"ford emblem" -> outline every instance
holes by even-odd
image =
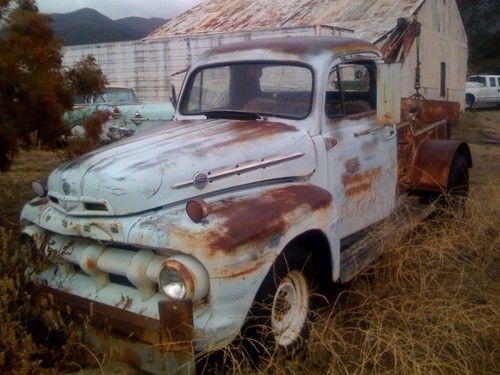
[[[195,187],[200,190],[204,188],[205,188],[208,183],[208,177],[206,174],[199,172],[195,174],[193,182]]]

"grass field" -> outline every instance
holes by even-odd
[[[401,238],[395,238],[385,244],[385,256],[365,273],[332,295],[330,304],[321,310],[312,324],[311,341],[299,357],[286,361],[275,357],[258,372],[247,367],[236,349],[228,348],[224,359],[215,367],[206,368],[208,373],[347,374],[495,374],[500,368],[500,258],[499,254],[500,182],[500,111],[486,111],[465,112],[454,136],[468,141],[472,147],[474,167],[471,171],[471,196],[465,213],[454,217],[429,220]],[[52,331],[32,333],[44,308],[34,305],[25,289],[26,281],[23,275],[29,252],[17,245],[19,212],[23,203],[32,197],[30,183],[33,179],[45,177],[51,169],[61,162],[61,157],[51,151],[34,150],[21,153],[9,173],[0,174],[0,361],[0,373],[53,373],[83,371],[87,373],[134,373],[126,365],[113,362],[111,357],[95,353],[80,340],[79,332],[72,324],[51,313],[54,324]]]

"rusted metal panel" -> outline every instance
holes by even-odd
[[[455,152],[461,142],[449,141],[451,128],[457,125],[460,107],[459,103],[419,99],[402,99],[401,114],[403,121],[398,127],[398,191],[401,192],[410,189],[438,191],[443,191],[446,187],[449,169]]]
[[[458,150],[464,143],[460,141],[455,141],[436,139],[429,139],[421,144],[417,151],[410,173],[414,189],[419,190],[433,191],[442,192],[446,191],[449,173],[454,157]]]
[[[294,27],[310,25],[329,25],[356,31],[356,37],[374,42],[396,26],[397,19],[401,17],[409,18],[420,7],[424,0],[377,0],[373,1],[355,0],[342,0],[333,2],[329,0],[256,0],[251,2],[239,0],[211,0],[203,3],[183,13],[149,35],[147,39],[202,33],[227,32],[234,32],[246,30],[261,30],[279,27]]]
[[[392,63],[397,62],[404,63],[415,40],[420,35],[421,29],[421,24],[416,21],[410,22],[403,18],[399,18],[397,26],[388,39],[381,48],[384,60],[388,63]]]
[[[136,369],[142,369],[154,374],[195,374],[194,354],[192,344],[192,309],[189,303],[164,301],[159,302],[160,310],[160,320],[153,319],[129,312],[121,308],[106,305],[59,290],[38,284],[30,284],[30,290],[37,301],[51,308],[55,308],[64,313],[70,311],[73,317],[85,321],[89,318],[91,325],[85,327],[84,339],[91,343],[93,347],[105,353],[112,351],[115,358],[120,359]],[[164,335],[167,328],[170,335]]]
[[[193,333],[194,326],[193,321],[193,315],[192,302],[187,300],[181,301],[171,301],[166,300],[158,302],[160,321],[160,334],[165,351],[170,352],[193,352],[192,342],[194,338]]]
[[[296,38],[268,38],[228,44],[213,48],[201,56],[201,60],[205,59],[208,61],[216,56],[223,59],[252,59],[254,54],[258,53],[262,56],[261,59],[267,59],[276,58],[281,55],[281,60],[289,59],[289,61],[300,60],[306,62],[315,57],[319,56],[326,59],[335,56],[339,56],[348,55],[354,53],[367,52],[379,55],[379,50],[372,44],[366,41],[359,39],[343,37],[298,37]]]
[[[128,311],[120,307],[109,306],[109,305],[78,296],[69,292],[60,290],[46,286],[42,284],[30,284],[30,290],[37,299],[47,305],[52,306],[65,312],[69,306],[73,315],[82,317],[91,316],[93,324],[103,327],[108,327],[120,334],[124,337],[128,337],[146,342],[150,344],[158,344],[162,342],[160,338],[160,320],[152,318]]]

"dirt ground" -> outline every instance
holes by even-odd
[[[378,269],[349,286],[352,296],[340,303],[343,310],[339,313],[319,319],[329,328],[338,327],[329,337],[317,336],[323,328],[316,329],[309,350],[315,358],[302,363],[277,367],[272,372],[283,373],[352,373],[492,373],[495,365],[500,365],[498,343],[494,344],[500,325],[499,315],[500,272],[498,237],[498,218],[500,214],[500,110],[485,109],[462,113],[460,126],[453,133],[453,137],[469,142],[473,156],[473,168],[470,172],[471,184],[470,199],[488,210],[489,224],[481,224],[481,212],[472,220],[477,220],[477,231],[464,227],[465,237],[458,238],[456,233],[461,231],[458,223],[445,223],[442,229],[455,225],[458,229],[435,239],[423,239],[413,234],[404,245],[406,249],[435,248],[445,242],[451,242],[450,249],[444,251],[442,256],[456,256],[456,269],[436,258],[431,259],[435,267],[430,282],[427,275],[413,276],[415,280],[401,282],[410,268],[427,267],[425,252],[418,261],[398,258],[397,268],[390,255]],[[33,149],[20,153],[9,173],[0,173],[0,243],[10,247],[8,238],[17,238],[19,213],[23,204],[33,196],[30,185],[31,180],[46,178],[52,169],[63,161],[63,155],[56,152]],[[0,331],[0,373],[5,366],[6,372],[19,373],[7,367],[9,352],[7,346],[20,347],[24,342],[15,333],[24,323],[18,321],[11,301],[3,311],[3,300],[13,299],[6,294],[0,296],[0,317],[4,326],[5,321],[13,322],[12,339],[7,342],[5,330]],[[477,264],[461,266],[464,254],[452,253],[465,241],[470,241],[469,249],[478,240],[477,251],[492,251],[484,256],[485,265],[478,268]],[[105,361],[94,356],[100,368],[87,368],[78,373],[93,374],[103,373],[122,374],[134,373],[132,369],[121,363]],[[375,354],[363,351],[364,345],[371,344],[381,339],[380,346],[392,344],[392,356],[389,364],[384,363],[387,352],[381,353],[381,363],[368,363]],[[31,353],[24,353],[24,368],[33,369],[31,373],[58,373],[61,368],[66,372],[76,367],[66,364],[40,371],[40,362],[26,364],[34,358]],[[461,312],[462,306],[471,306],[463,321],[457,321],[456,337],[450,335],[447,325],[441,332],[437,328],[440,324],[444,326]],[[419,342],[429,346],[426,353],[419,352],[416,360],[395,352],[406,346],[418,346]],[[0,281],[0,294],[10,290],[3,286],[13,284],[6,276],[13,271],[6,268],[11,263],[0,259],[0,273],[5,278]],[[446,284],[448,278],[456,278],[454,284],[461,284],[464,278],[462,289],[443,289],[441,284],[432,289],[441,268],[445,268],[439,283]],[[361,334],[350,326],[360,312],[364,313]],[[432,345],[433,336],[441,344],[444,353],[450,345],[449,357],[441,356]],[[357,367],[349,367],[351,359],[365,354],[370,358]],[[333,338],[339,338],[346,342],[352,339],[352,346],[334,347]],[[418,341],[414,337],[427,328],[436,330]],[[389,304],[398,310],[402,323],[397,327],[397,317],[390,317],[394,311],[388,308]],[[467,356],[462,367],[447,367],[446,363],[460,362],[460,358]],[[440,311],[436,303],[443,304],[441,315],[432,315],[430,322],[427,311]],[[472,342],[476,347],[452,345],[460,340]],[[77,361],[78,349],[74,354],[57,361]],[[402,326],[420,320],[422,325],[415,328]],[[475,296],[458,296],[468,287]],[[367,335],[366,342],[351,338],[356,335]],[[399,342],[405,334],[412,339],[403,343]],[[315,362],[332,363],[331,367],[320,365]],[[403,244],[399,244],[393,248],[399,253]],[[312,371],[302,371],[300,366],[308,366]],[[16,294],[19,305],[26,302]],[[402,315],[410,305],[411,314]],[[423,311],[422,315],[411,315],[417,310]],[[339,360],[344,350],[347,360]],[[484,351],[479,358],[474,357],[480,350]],[[400,357],[408,363],[397,364]],[[451,309],[453,300],[457,307],[456,311]],[[421,287],[413,284],[430,283]],[[341,333],[345,325],[347,334]],[[429,290],[436,295],[428,296]],[[81,369],[84,363],[75,366]],[[480,270],[480,278],[475,274]],[[480,298],[480,290],[484,291]]]

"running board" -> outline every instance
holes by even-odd
[[[383,252],[383,246],[389,238],[402,235],[406,232],[413,229],[420,222],[426,219],[434,210],[434,205],[423,205],[415,204],[409,205],[407,203],[401,205],[386,219],[379,223],[375,224],[368,229],[363,230],[364,235],[360,239],[353,243],[351,239],[358,234],[349,236],[341,241],[340,266],[340,282],[344,283],[349,281],[364,270],[378,258]],[[416,199],[407,199],[414,202]]]

